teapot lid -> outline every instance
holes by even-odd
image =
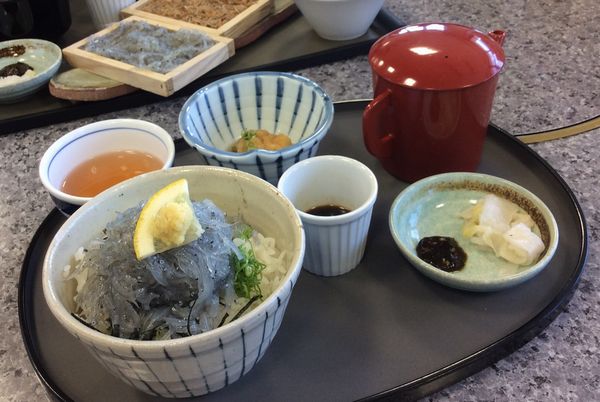
[[[488,80],[498,73],[504,65],[505,57],[501,44],[504,34],[500,31],[488,35],[463,25],[444,23],[425,23],[403,27],[393,31],[379,39],[370,49],[369,60],[373,70],[377,75],[395,84],[417,89],[442,90],[458,89],[473,86]]]

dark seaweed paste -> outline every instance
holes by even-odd
[[[423,237],[417,245],[416,249],[418,257],[430,264],[444,271],[449,272],[457,271],[464,267],[467,259],[467,255],[454,238],[442,236]]]
[[[21,45],[17,45],[13,46],[7,47],[0,49],[0,58],[5,57],[17,57],[24,54],[26,49],[25,46]]]
[[[6,66],[0,70],[0,77],[3,78],[11,76],[22,76],[29,70],[33,70],[33,68],[27,64],[22,62],[18,62]]]

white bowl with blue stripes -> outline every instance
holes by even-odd
[[[172,165],[175,154],[174,142],[170,134],[160,126],[144,120],[122,118],[99,121],[85,125],[67,133],[54,142],[45,152],[40,161],[39,170],[39,176],[43,185],[49,193],[57,208],[64,214],[68,216],[92,198],[70,194],[64,191],[61,186],[68,174],[78,165],[102,154],[118,151],[136,151],[152,155],[162,161],[162,169],[168,168]]]
[[[320,143],[329,130],[333,120],[334,112],[333,104],[329,96],[313,81],[295,74],[279,72],[251,72],[230,76],[214,82],[195,92],[185,103],[179,115],[179,125],[182,136],[189,145],[199,151],[205,164],[242,170],[275,184],[286,169],[299,161],[316,155]],[[289,135],[293,144],[280,150],[274,151],[256,149],[243,153],[236,153],[229,150],[244,130],[255,130],[263,129],[273,133],[283,133]]]
[[[102,365],[119,379],[147,394],[163,397],[192,397],[214,392],[233,383],[249,373],[260,362],[281,325],[289,300],[301,270],[305,249],[305,238],[302,224],[291,203],[276,187],[248,173],[219,167],[194,165],[160,170],[135,177],[110,188],[82,206],[59,229],[48,248],[43,265],[43,294],[52,314],[65,329],[81,342]],[[200,201],[208,197],[233,220],[242,217],[244,221],[263,234],[276,240],[276,247],[287,255],[286,271],[272,292],[260,304],[237,319],[211,331],[178,339],[148,341],[124,339],[104,334],[86,326],[72,316],[74,288],[63,280],[64,269],[78,249],[100,234],[109,222],[115,219],[118,213],[138,205],[164,186],[183,177],[188,180],[191,200]]]

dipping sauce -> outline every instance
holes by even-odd
[[[325,204],[327,205],[323,205],[312,207],[304,212],[314,215],[321,216],[335,216],[345,214],[352,211],[351,210],[342,206],[330,204]]]
[[[125,150],[101,154],[76,166],[66,177],[63,182],[60,189],[64,192],[73,195],[83,197],[92,197],[98,194],[104,190],[120,182],[135,176],[151,171],[161,169],[164,164],[164,162],[154,155],[134,150]]]
[[[442,236],[423,237],[419,242],[416,248],[418,257],[430,264],[444,271],[449,272],[457,271],[464,267],[467,259],[467,255],[454,238]]]

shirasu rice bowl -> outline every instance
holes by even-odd
[[[276,249],[274,238],[267,238],[242,222],[228,222],[224,213],[209,199],[193,203],[194,212],[204,231],[200,238],[190,243],[138,261],[133,251],[132,234],[142,206],[131,208],[123,212],[102,231],[101,235],[78,249],[72,264],[65,266],[64,275],[66,281],[75,280],[77,284],[74,299],[76,308],[72,315],[86,325],[106,334],[123,338],[145,340],[161,340],[193,335],[209,331],[232,321],[259,304],[261,300],[271,294],[286,272],[286,253]],[[235,265],[248,259],[253,258],[258,270],[252,272],[258,285],[248,290],[243,272],[236,272]],[[242,270],[255,269],[247,265]]]
[[[305,248],[305,240],[302,224],[291,202],[275,187],[253,175],[232,169],[209,166],[182,166],[141,175],[113,187],[93,198],[71,215],[54,236],[44,258],[42,277],[43,295],[53,319],[76,339],[76,343],[86,348],[74,347],[71,352],[95,358],[118,379],[142,392],[161,397],[189,397],[214,392],[235,382],[252,371],[268,350],[282,323],[288,320],[286,310],[302,267]],[[245,223],[265,236],[274,239],[276,248],[285,255],[283,259],[285,272],[278,284],[273,283],[270,295],[263,289],[263,298],[232,322],[232,312],[224,325],[195,335],[161,340],[145,340],[120,338],[88,327],[71,314],[79,312],[75,302],[77,280],[65,280],[66,265],[74,267],[75,257],[81,247],[88,248],[93,240],[102,237],[104,229],[121,214],[147,200],[159,189],[183,177],[188,181],[190,199],[196,202],[210,199],[225,215],[229,224]],[[65,332],[57,331],[48,336],[64,336]]]

